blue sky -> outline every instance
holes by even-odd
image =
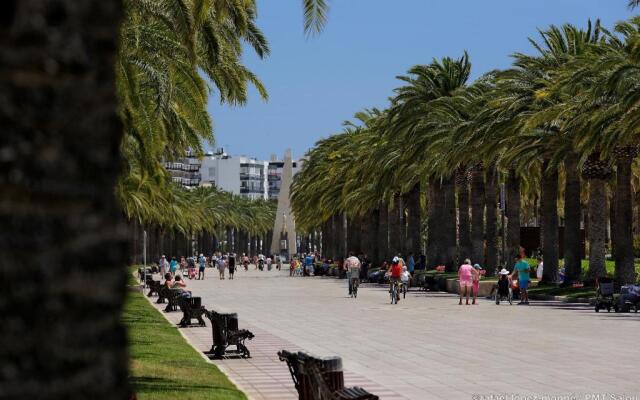
[[[262,61],[250,52],[245,55],[245,64],[261,78],[271,97],[265,104],[252,89],[249,103],[243,107],[222,106],[215,95],[211,96],[209,108],[213,118],[217,147],[224,147],[228,153],[268,159],[270,154],[281,154],[290,147],[298,158],[319,139],[340,131],[342,122],[359,110],[369,107],[385,107],[392,92],[399,84],[395,77],[404,74],[412,65],[429,63],[432,59],[447,56],[458,57],[467,49],[473,66],[471,77],[475,78],[492,69],[509,67],[509,55],[515,52],[532,52],[527,37],[537,37],[536,29],[567,22],[582,26],[586,25],[587,19],[600,19],[608,27],[633,15],[626,7],[628,0],[330,0],[331,8],[328,25],[320,37],[308,38],[303,34],[301,0],[258,0],[258,24],[270,42],[271,56]]]

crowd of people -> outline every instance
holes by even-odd
[[[379,283],[390,282],[390,292],[394,284],[409,286],[415,271],[426,268],[426,260],[424,256],[414,257],[413,253],[409,253],[406,261],[400,253],[382,263],[381,267],[370,272],[371,263],[367,255],[350,252],[346,259],[341,258],[334,260],[324,257],[318,252],[311,252],[292,257],[289,263],[289,276],[300,276],[327,275],[332,266],[337,267],[337,273],[342,277],[347,278],[349,295],[353,294],[351,289],[362,280]],[[269,271],[273,269],[280,271],[286,259],[280,256],[258,254],[252,257],[243,253],[240,257],[233,253],[217,252],[208,257],[203,254],[189,257],[181,256],[179,260],[174,256],[170,258],[163,255],[159,261],[159,271],[165,278],[167,287],[180,288],[187,292],[184,277],[203,281],[207,265],[217,270],[220,281],[226,279],[226,272],[232,281],[238,266],[248,270],[251,264],[255,270]],[[520,298],[520,304],[529,305],[528,290],[531,279],[531,269],[522,252],[516,258],[511,271],[504,268],[497,270],[498,282],[493,287],[491,296],[495,290],[505,290],[500,285],[517,288]],[[472,264],[470,259],[465,259],[458,269],[459,293],[459,304],[476,305],[481,278],[486,271],[478,264]],[[542,257],[539,257],[536,275],[541,278],[543,267]]]

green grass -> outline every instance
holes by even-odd
[[[540,295],[563,296],[569,299],[584,298],[590,298],[595,297],[595,287],[586,287],[578,288],[566,287],[562,288],[554,286],[548,285],[543,285],[541,286],[534,286],[529,288],[528,292],[532,295]]]
[[[208,363],[185,341],[176,328],[171,324],[138,292],[129,292],[122,319],[128,330],[130,358],[130,382],[139,399],[167,400],[232,399],[246,400],[246,396],[233,385],[228,379],[215,365]]]
[[[615,260],[606,260],[605,263],[606,270],[608,275],[613,276],[615,269]],[[584,276],[587,274],[589,261],[585,259],[581,261],[582,272]],[[538,265],[537,259],[531,258],[527,258],[526,260],[530,265],[534,270]],[[640,263],[635,263],[636,273],[640,274]],[[560,265],[562,265],[563,260],[560,258]]]

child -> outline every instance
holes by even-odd
[[[479,264],[474,264],[474,269],[479,272],[477,273],[479,274],[474,274],[472,280],[473,300],[472,304],[476,304],[476,301],[479,290],[479,280],[481,275],[484,275],[484,271],[482,268]]]
[[[411,276],[411,275],[408,271],[406,264],[403,268],[401,276],[401,281],[406,288],[409,288],[409,283]]]

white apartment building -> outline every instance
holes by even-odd
[[[220,189],[234,194],[253,199],[269,199],[276,200],[280,191],[284,161],[272,155],[270,161],[264,161],[244,156],[230,156],[220,149],[214,153],[207,153],[202,159],[198,159],[190,154],[186,158],[173,162],[168,162],[164,164],[172,175],[174,181],[186,187],[207,186],[214,186]],[[297,173],[301,161],[293,161],[293,174]]]

